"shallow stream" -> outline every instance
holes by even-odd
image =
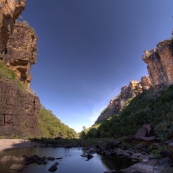
[[[59,163],[57,167],[58,169],[54,172],[61,173],[68,173],[72,172],[77,173],[103,173],[104,171],[111,170],[117,170],[121,169],[126,168],[133,164],[130,159],[117,157],[113,158],[102,156],[98,154],[93,154],[94,157],[88,161],[86,161],[86,159],[87,158],[79,156],[83,153],[81,148],[72,148],[68,149],[64,148],[48,148],[37,147],[33,148],[25,148],[21,149],[4,151],[0,152],[0,160],[1,158],[0,167],[0,173],[12,173],[17,172],[9,169],[12,164],[17,162],[13,160],[12,159],[7,161],[2,162],[2,158],[5,156],[14,156],[18,158],[19,158],[23,155],[30,156],[34,155],[50,157],[63,157],[63,159],[61,160],[50,161],[49,160],[47,165],[43,165],[31,164],[26,166],[26,168],[20,173],[49,173],[48,168],[54,163],[58,161]]]

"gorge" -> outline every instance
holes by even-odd
[[[172,119],[173,105],[173,38],[162,41],[157,44],[155,48],[149,51],[145,50],[142,59],[147,64],[148,76],[143,76],[140,81],[131,80],[128,86],[122,87],[119,94],[112,99],[91,127],[87,128],[83,125],[83,131],[77,134],[75,130],[62,123],[51,110],[48,110],[42,105],[39,97],[30,87],[32,79],[31,68],[37,61],[37,44],[46,50],[45,55],[41,54],[41,56],[45,56],[44,65],[38,70],[37,79],[40,78],[43,82],[39,89],[42,95],[46,94],[46,100],[49,105],[54,106],[56,110],[63,109],[61,116],[66,115],[66,118],[72,125],[74,121],[78,126],[82,126],[80,122],[86,114],[82,114],[82,108],[88,106],[77,99],[82,98],[86,98],[87,105],[94,106],[94,100],[91,93],[96,93],[99,95],[98,99],[105,97],[105,93],[100,92],[100,88],[106,87],[105,91],[110,92],[111,88],[106,88],[110,82],[115,80],[114,77],[122,77],[122,82],[129,71],[133,71],[133,67],[129,60],[130,54],[126,57],[127,62],[122,59],[126,52],[132,52],[132,47],[138,48],[134,40],[129,43],[125,42],[129,39],[122,39],[124,35],[130,37],[130,32],[125,33],[119,38],[119,34],[109,32],[104,28],[111,28],[104,24],[98,25],[101,18],[97,19],[102,13],[103,9],[96,18],[87,15],[81,20],[82,15],[75,14],[78,9],[82,13],[87,6],[84,4],[83,10],[75,4],[71,13],[70,11],[71,5],[65,4],[65,11],[63,6],[64,1],[57,1],[60,6],[58,7],[46,2],[43,12],[44,16],[39,13],[39,9],[36,4],[32,5],[38,13],[32,21],[36,28],[40,27],[40,36],[41,40],[38,44],[38,37],[34,29],[20,16],[26,5],[26,0],[0,0],[0,132],[1,144],[8,149],[22,148],[27,143],[29,147],[34,147],[25,150],[1,152],[0,165],[3,164],[4,154],[9,153],[4,163],[14,161],[19,165],[22,158],[26,165],[34,163],[42,164],[40,167],[46,172],[48,167],[42,165],[50,161],[61,158],[57,153],[63,152],[64,160],[72,166],[73,170],[80,172],[89,165],[98,163],[97,171],[104,171],[108,167],[108,172],[114,168],[112,160],[110,166],[104,166],[104,160],[115,159],[122,167],[114,166],[118,170],[139,162],[139,167],[145,166],[145,162],[154,165],[159,171],[163,168],[171,166],[173,156],[171,151],[173,144],[173,117]],[[100,30],[104,36],[102,42],[107,43],[103,46],[99,40],[99,36],[96,37]],[[110,55],[111,49],[120,50],[121,57],[116,54]],[[123,166],[118,156],[125,158],[128,163]],[[84,23],[88,21],[94,25],[96,22],[98,29],[93,29],[93,27]],[[76,163],[73,158],[77,157],[77,164],[81,163],[82,167],[73,167]],[[117,42],[108,47],[109,39]],[[116,67],[113,62],[114,55],[117,55]],[[129,63],[128,65],[130,70],[126,73],[125,63]],[[81,111],[81,115],[76,115],[73,110]],[[79,19],[82,23],[77,27],[76,19]],[[59,94],[54,100],[52,96],[54,92]],[[117,73],[111,74],[113,68],[117,68]],[[65,96],[61,98],[60,93],[65,90]],[[112,16],[108,8],[106,13],[103,14]],[[61,108],[60,102],[64,102],[66,107]],[[60,16],[65,16],[62,20],[55,20]],[[94,90],[88,87],[92,82]],[[56,12],[56,15],[50,15],[49,12]],[[97,32],[93,34],[90,34],[91,29]],[[42,16],[41,20],[37,20],[38,15]],[[62,170],[63,164],[60,163],[60,170]],[[59,50],[58,54],[54,53],[54,50]],[[88,43],[89,36],[93,38]],[[79,153],[83,155],[76,156],[75,153]],[[31,172],[35,169],[38,169],[37,164]],[[47,10],[50,5],[52,11]],[[136,69],[140,68],[136,62]],[[11,142],[10,139],[19,138]],[[66,31],[65,36],[60,34]],[[29,156],[23,155],[25,151]],[[71,74],[76,77],[71,79]],[[126,24],[118,24],[124,27]],[[44,91],[48,85],[50,88]],[[21,153],[18,159],[17,153]],[[101,52],[104,48],[106,53]],[[89,51],[91,55],[86,56]],[[51,152],[53,156],[47,155]],[[92,154],[95,154],[95,161]],[[88,161],[93,158],[89,163],[84,161]],[[111,36],[116,34],[116,38]],[[90,45],[92,49],[87,49]],[[102,80],[103,75],[106,80]],[[65,82],[70,80],[70,84]],[[117,81],[117,86],[121,83]],[[29,155],[33,152],[33,157]],[[69,18],[74,15],[72,20]],[[67,40],[63,39],[66,35]],[[61,90],[57,89],[60,85]],[[42,157],[43,152],[46,156]],[[76,33],[80,35],[77,38]],[[65,58],[61,55],[64,53]],[[95,55],[96,61],[93,60]],[[79,88],[83,89],[82,93]],[[41,4],[45,4],[44,0]],[[64,24],[60,24],[63,20]],[[81,37],[83,33],[85,37]],[[96,73],[99,77],[95,77]],[[111,79],[107,80],[112,75]],[[102,155],[107,156],[102,158]],[[49,24],[51,27],[49,31]],[[69,98],[73,96],[72,100]]]

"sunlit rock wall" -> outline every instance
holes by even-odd
[[[13,31],[13,32],[9,39],[7,43],[6,50],[1,56],[1,57],[6,65],[17,74],[17,78],[21,81],[22,81],[28,84],[28,88],[30,85],[30,84],[32,77],[30,73],[30,71],[31,65],[35,64],[37,55],[36,53],[37,49],[37,47],[36,43],[38,39],[36,34],[33,28],[30,27],[27,23],[28,22],[17,22],[14,24]]]
[[[149,51],[145,51],[145,53],[142,58],[147,65],[148,72],[151,80],[151,83],[156,93],[173,84],[173,41],[169,40],[167,40],[160,42],[153,50]]]
[[[143,92],[144,89],[149,89],[151,87],[150,78],[147,76],[145,76],[141,78],[141,82],[137,81],[131,81],[128,86],[125,86],[121,88],[121,90],[120,94],[111,100],[107,107],[100,115],[96,121],[96,123],[103,120],[108,118],[114,115],[119,113],[119,112],[123,107],[125,103],[129,98],[134,97],[138,94]]]
[[[13,26],[15,22],[15,18],[16,20],[24,9],[26,4],[25,5],[25,0],[0,0],[0,52],[4,51],[8,40],[13,30]]]

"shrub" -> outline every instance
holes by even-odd
[[[170,127],[168,128],[173,127],[173,113],[172,115],[173,109],[173,84],[166,89],[162,91],[160,95],[156,97],[153,96],[154,94],[153,88],[148,89],[150,90],[145,90],[143,93],[139,94],[135,97],[128,99],[124,106],[122,110],[121,109],[118,115],[116,115],[112,116],[112,118],[99,122],[99,127],[95,127],[96,123],[92,128],[96,128],[100,137],[105,137],[109,136],[114,137],[118,137],[125,136],[134,135],[138,129],[139,128],[144,124],[150,124],[155,127],[155,126],[161,122],[165,122]],[[165,132],[160,133],[159,131],[158,136],[162,141],[166,139],[167,137],[165,133]],[[90,127],[85,136],[88,137],[88,134],[90,130]],[[157,129],[156,132],[158,132]]]

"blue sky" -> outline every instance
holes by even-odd
[[[101,112],[108,104],[110,100],[120,92],[121,87],[129,84],[130,80],[140,80],[141,77],[148,74],[145,63],[142,60],[143,51],[153,49],[158,42],[170,38],[173,25],[173,0],[91,0],[57,0],[53,1],[39,0],[27,0],[27,6],[22,15],[23,19],[28,21],[30,25],[34,28],[38,36],[38,57],[36,65],[32,66],[31,72],[33,76],[31,87],[36,92],[40,99],[42,104],[48,109],[52,111],[62,122],[73,128],[78,132],[82,130],[82,126],[88,127],[92,125]]]

